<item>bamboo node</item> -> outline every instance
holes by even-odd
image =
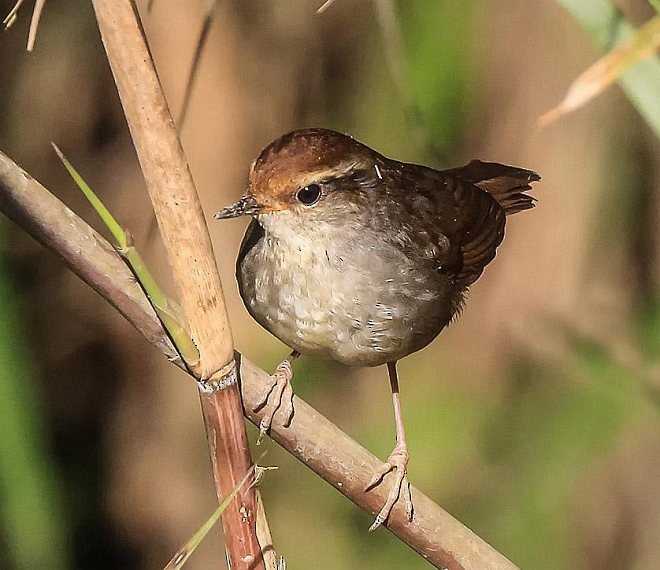
[[[198,387],[201,393],[206,394],[211,394],[228,388],[237,384],[238,380],[237,368],[235,360],[232,359],[230,362],[214,373],[209,378],[197,380]]]

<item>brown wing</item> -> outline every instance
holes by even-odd
[[[540,180],[540,176],[532,171],[495,163],[490,163],[474,160],[466,166],[443,172],[447,193],[453,197],[456,222],[453,235],[447,237],[460,249],[459,262],[455,269],[455,282],[461,286],[466,287],[475,282],[481,274],[488,263],[495,257],[497,248],[503,240],[505,227],[505,216],[534,207],[534,198],[526,193],[531,187],[530,183]]]
[[[534,206],[534,199],[525,193],[530,188],[530,182],[541,179],[535,172],[499,164],[474,161],[464,167],[440,172],[429,169],[403,167],[404,178],[416,178],[413,184],[419,192],[434,203],[437,234],[431,237],[443,253],[438,258],[441,271],[448,273],[460,288],[468,287],[477,280],[488,263],[492,261],[504,236],[506,214],[511,214]]]
[[[452,274],[454,282],[461,287],[467,287],[477,280],[488,263],[495,257],[496,251],[504,236],[505,220],[504,211],[493,197],[473,184],[454,176],[446,176],[445,182],[443,206],[450,208],[455,213],[447,235],[451,247],[457,250],[453,258],[455,263],[444,266],[443,270]]]

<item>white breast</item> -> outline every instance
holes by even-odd
[[[336,244],[332,237],[333,232],[320,225],[312,231],[283,232],[281,228],[277,228],[278,239],[267,229],[263,240],[246,255],[239,270],[242,294],[247,307],[256,320],[286,344],[304,354],[309,353],[331,358],[347,365],[378,365],[411,353],[414,342],[413,325],[417,310],[410,312],[410,292],[427,297],[414,304],[437,304],[437,294],[415,282],[412,270],[407,260],[395,250],[377,251],[370,236],[362,236],[353,243]]]

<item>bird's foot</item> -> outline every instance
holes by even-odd
[[[264,413],[259,426],[260,432],[257,441],[259,445],[272,424],[273,418],[276,412],[284,405],[283,411],[286,419],[283,425],[288,426],[291,422],[294,414],[293,399],[293,390],[291,385],[291,381],[293,376],[291,361],[287,359],[280,363],[270,378],[271,383],[264,396],[260,402],[252,410],[257,411],[264,409]]]
[[[410,522],[413,517],[413,506],[410,486],[407,475],[407,467],[409,460],[409,455],[406,446],[401,446],[397,445],[388,458],[388,459],[378,470],[364,490],[368,491],[382,482],[386,474],[391,471],[395,471],[394,480],[389,492],[386,502],[370,527],[368,531],[374,531],[384,523],[389,516],[394,505],[401,496],[403,498],[406,515]]]

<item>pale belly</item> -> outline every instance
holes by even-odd
[[[448,297],[451,293],[449,284],[432,271],[427,274],[417,271],[406,258],[390,247],[373,248],[357,242],[350,248],[339,250],[323,240],[305,242],[305,247],[295,247],[264,236],[239,262],[237,273],[241,295],[249,311],[258,322],[288,346],[302,353],[333,359],[343,364],[353,366],[373,366],[396,360],[423,347],[436,337],[451,318]]]

